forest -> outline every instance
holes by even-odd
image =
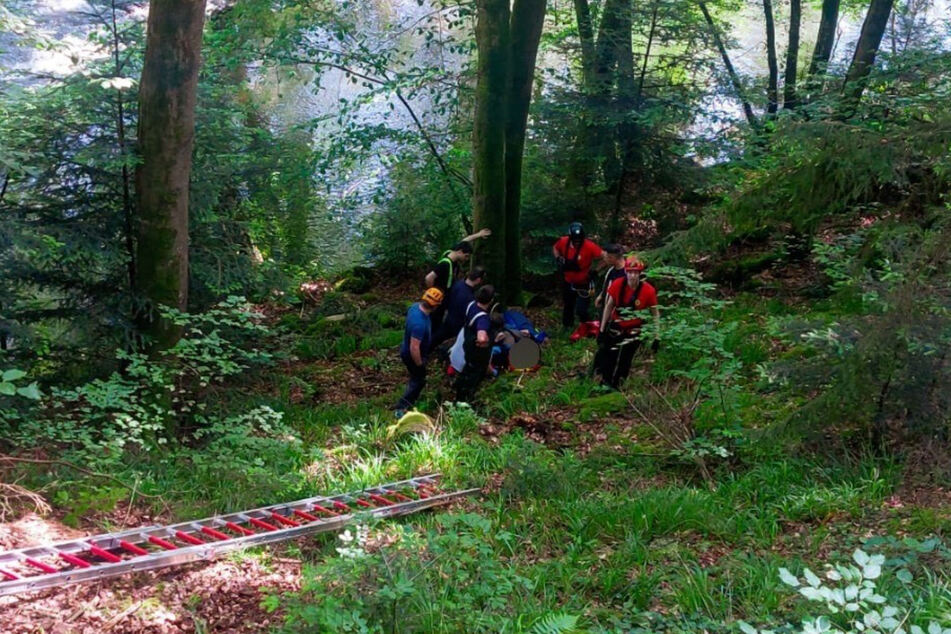
[[[951,634],[951,3],[947,0],[0,0],[0,630],[13,632],[416,632],[833,633]]]

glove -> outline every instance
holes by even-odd
[[[555,258],[556,262],[559,267],[564,267],[566,259],[562,256],[559,256]]]
[[[660,345],[660,343],[658,339],[654,339],[651,345],[651,349],[653,353],[657,353],[659,349]]]

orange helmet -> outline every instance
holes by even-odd
[[[444,298],[444,292],[435,287],[431,287],[424,292],[422,296],[422,300],[431,306],[436,307],[440,305]]]
[[[625,271],[634,271],[641,272],[646,269],[646,265],[637,255],[631,255],[626,258],[624,263],[624,267]]]

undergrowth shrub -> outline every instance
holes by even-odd
[[[797,432],[813,436],[834,426],[839,434],[851,434],[858,442],[870,442],[876,446],[905,439],[949,438],[951,398],[951,365],[947,356],[951,343],[951,269],[948,256],[951,252],[951,226],[944,211],[922,226],[882,223],[816,245],[814,257],[822,266],[837,297],[844,297],[851,310],[831,316],[774,319],[774,334],[784,339],[795,354],[768,367],[767,378],[797,395],[809,395],[808,401],[789,419]]]
[[[190,436],[181,432],[213,424],[216,404],[213,389],[254,366],[269,362],[272,355],[257,348],[267,331],[260,323],[260,318],[242,298],[232,297],[204,313],[192,315],[171,311],[166,315],[184,328],[184,335],[176,345],[153,358],[141,353],[118,352],[117,357],[125,366],[124,370],[73,388],[55,388],[30,414],[5,429],[5,435],[19,447],[57,446],[68,456],[90,464],[116,462],[129,453],[149,452],[163,446],[187,443]]]
[[[743,634],[770,634],[782,632],[800,632],[804,634],[885,634],[951,634],[951,589],[948,578],[933,578],[943,599],[937,611],[924,602],[914,586],[914,577],[906,565],[906,560],[886,559],[885,554],[870,554],[859,548],[852,553],[852,563],[828,565],[823,577],[804,567],[801,578],[783,567],[778,570],[783,583],[796,590],[797,594],[810,603],[802,608],[812,615],[802,620],[800,628],[787,623],[768,629],[758,629],[742,621],[737,622]],[[921,550],[923,545],[919,542],[911,542],[911,547]],[[893,572],[895,583],[889,578]]]
[[[339,537],[338,557],[304,566],[302,591],[281,598],[272,596],[264,604],[272,610],[282,606],[286,615],[285,631],[384,632],[396,631],[497,632],[506,629],[518,611],[519,597],[529,596],[533,589],[530,581],[518,574],[514,567],[496,556],[497,549],[518,540],[516,535],[494,530],[488,519],[476,514],[440,514],[429,529],[413,531],[405,527],[381,538],[385,545],[370,540],[370,533],[364,526],[345,530]]]

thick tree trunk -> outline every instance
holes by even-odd
[[[821,15],[816,44],[808,72],[809,76],[824,74],[831,56],[832,49],[834,44],[840,5],[840,0],[823,0]]]
[[[860,101],[866,85],[868,77],[874,65],[875,59],[893,7],[894,0],[871,0],[871,4],[867,13],[845,81],[843,88],[843,114],[848,117],[852,114]]]
[[[511,87],[509,91],[505,133],[505,243],[506,257],[504,275],[506,283],[502,297],[509,304],[517,303],[521,292],[521,238],[520,215],[522,164],[529,108],[531,99],[538,48],[545,16],[547,0],[515,0],[512,9],[510,32],[510,77]]]
[[[188,203],[194,129],[196,97],[205,4],[204,0],[152,0],[150,4],[145,55],[139,93],[138,143],[142,160],[135,173],[137,206],[136,285],[143,304],[137,314],[140,330],[151,339],[153,350],[173,346],[180,336],[180,329],[159,317],[158,306],[162,305],[183,310],[187,309],[188,287]]]
[[[507,236],[506,216],[505,171],[506,93],[509,87],[509,0],[477,0],[476,35],[478,54],[473,141],[474,157],[473,217],[475,229],[489,228],[493,234],[490,239],[481,241],[476,245],[475,260],[486,267],[496,286],[503,296],[507,294],[505,273]]]
[[[784,84],[784,110],[793,110],[797,105],[797,83],[798,61],[800,42],[801,8],[801,0],[790,0],[790,15],[789,36],[786,57]]]
[[[772,4],[772,0],[763,0],[765,19],[767,58],[769,72],[767,88],[767,114],[772,115],[776,113],[778,108],[778,67],[776,47],[776,42],[774,18]]]
[[[727,51],[705,2],[702,1],[698,3],[701,10],[710,30],[716,46],[721,57],[735,91],[742,104],[744,114],[748,122],[751,127],[756,127],[757,122],[751,106],[745,95],[740,79],[730,59]]]

